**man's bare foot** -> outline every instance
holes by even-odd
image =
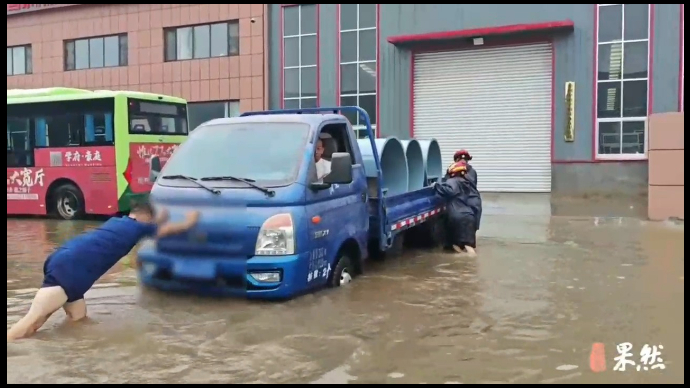
[[[50,316],[42,316],[29,313],[13,326],[10,329],[7,333],[7,342],[13,342],[33,336],[45,323]]]
[[[455,245],[453,245],[453,247],[452,251],[453,251],[455,256],[458,257],[467,257],[468,255],[467,251],[466,251],[459,247]]]
[[[477,257],[477,253],[476,253],[475,249],[469,246],[466,246],[467,254],[470,257]]]

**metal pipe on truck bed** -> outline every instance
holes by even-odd
[[[440,180],[444,174],[442,162],[441,151],[438,143],[435,139],[423,140],[417,139],[421,147],[425,165],[426,179],[427,181],[434,180]]]
[[[408,192],[415,191],[425,187],[425,175],[426,175],[423,155],[421,146],[417,140],[413,139],[411,140],[402,140],[401,142],[404,148],[408,166]]]
[[[392,137],[383,139],[376,139],[375,142],[380,158],[380,162],[382,175],[382,187],[386,196],[393,196],[403,194],[408,192],[408,164],[403,145],[397,138]],[[371,144],[369,139],[359,139],[357,142],[361,152],[367,177],[372,178],[378,178],[377,169],[372,150]]]

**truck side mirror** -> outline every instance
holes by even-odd
[[[150,166],[149,179],[151,183],[155,183],[162,169],[161,162],[159,156],[152,156],[150,160]]]
[[[350,184],[353,180],[353,173],[351,155],[348,153],[337,152],[332,154],[331,161],[331,172],[322,179],[325,184]]]

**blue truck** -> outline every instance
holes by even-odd
[[[419,190],[389,197],[382,188],[381,167],[377,162],[378,178],[367,178],[356,135],[347,118],[340,113],[348,111],[359,114],[374,153],[374,160],[378,160],[374,134],[367,113],[358,106],[251,112],[236,118],[215,119],[200,125],[178,149],[161,169],[159,160],[151,159],[153,187],[150,197],[152,204],[168,209],[171,220],[182,219],[187,211],[200,211],[199,223],[187,233],[144,243],[138,253],[140,281],[145,285],[157,289],[215,296],[236,296],[261,299],[287,299],[325,287],[338,287],[349,283],[363,271],[363,263],[367,258],[401,253],[405,236],[434,245],[441,243],[443,229],[439,220],[444,210],[443,204],[429,185]],[[314,158],[315,146],[324,136],[332,141],[323,156],[331,161],[331,173],[321,180],[317,179]]]

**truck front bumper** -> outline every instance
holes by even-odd
[[[158,252],[153,248],[141,249],[138,254],[139,268],[138,273],[140,281],[147,286],[165,291],[189,293],[210,296],[227,296],[258,299],[288,299],[300,294],[303,290],[305,283],[299,281],[301,269],[308,261],[308,253],[285,256],[259,256],[251,258],[209,257],[181,257],[173,254]]]

